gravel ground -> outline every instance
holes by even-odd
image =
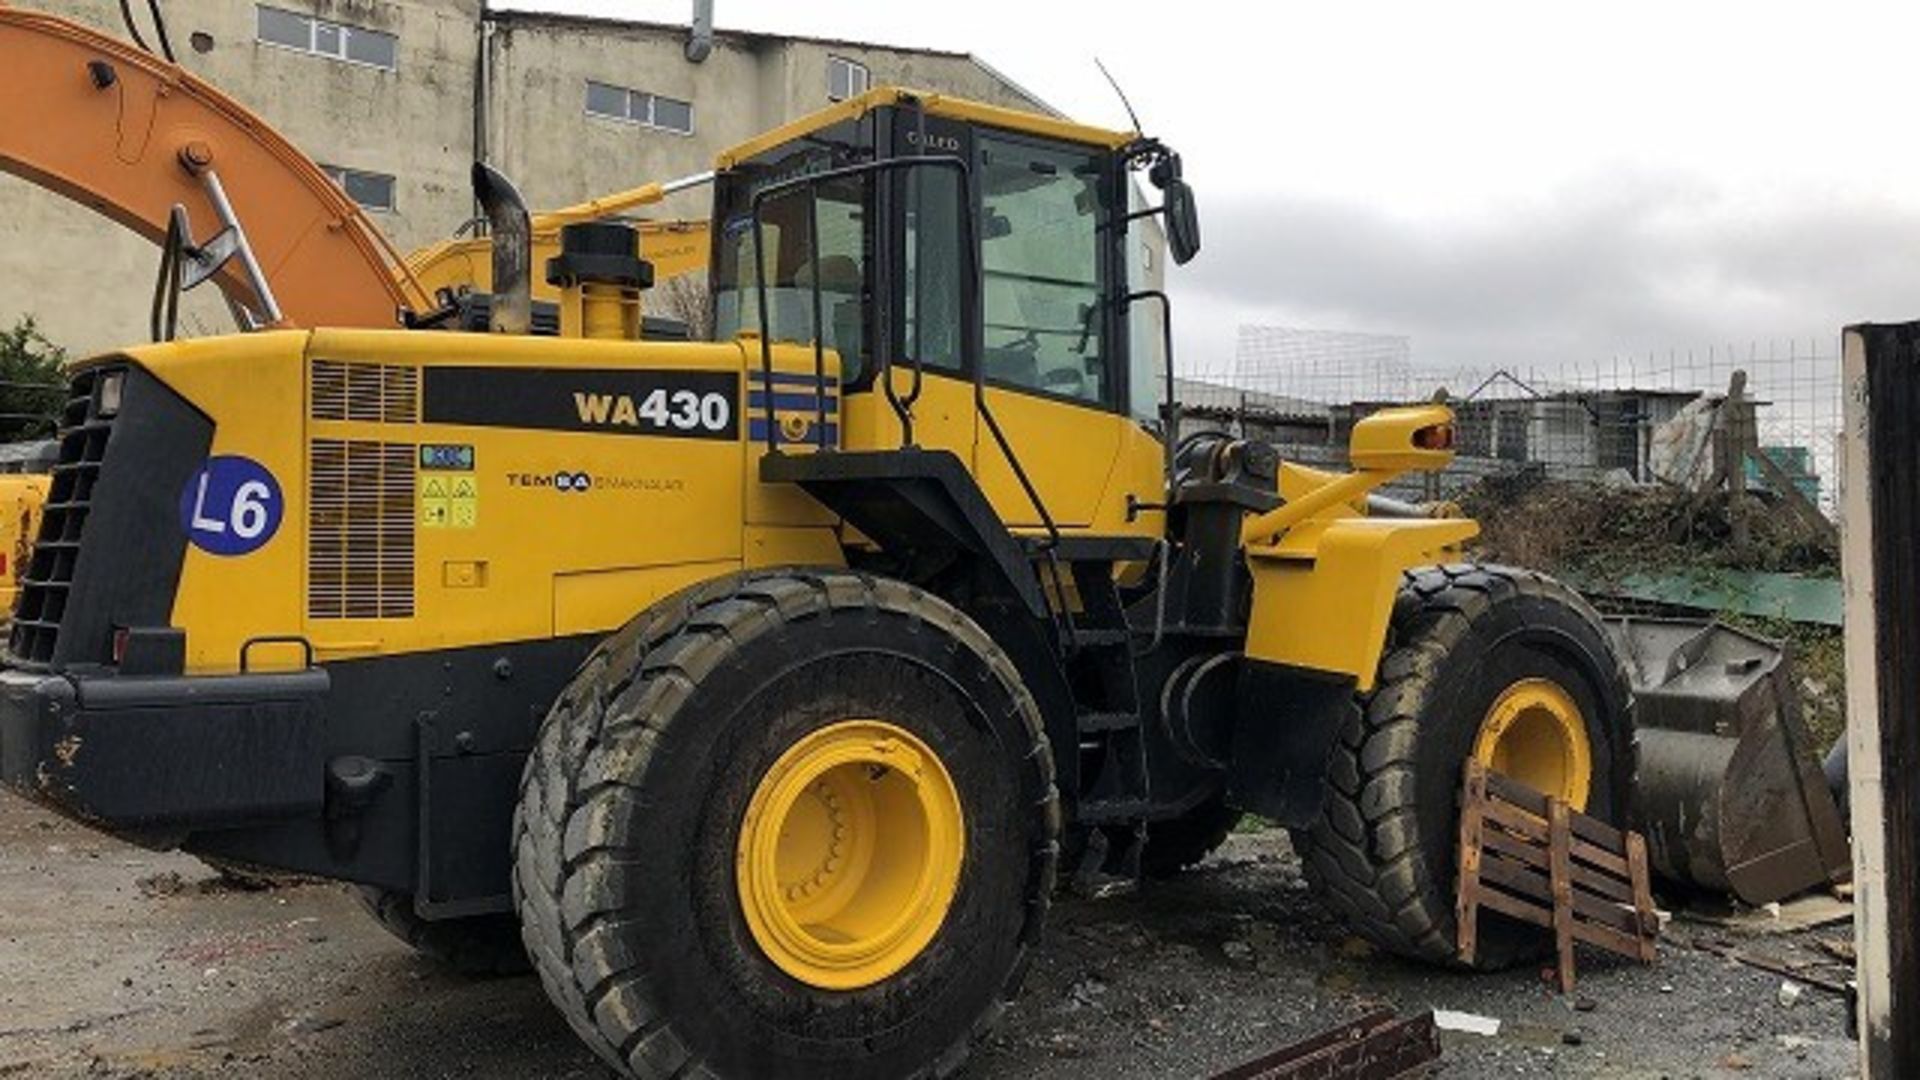
[[[968,1079],[1204,1077],[1383,1004],[1408,1013],[1438,1006],[1501,1019],[1498,1037],[1445,1033],[1442,1077],[1847,1077],[1856,1071],[1843,1002],[1811,984],[1788,1004],[1780,976],[1722,958],[1699,945],[1729,946],[1822,979],[1845,979],[1822,944],[1851,939],[1845,923],[1796,934],[1743,935],[1687,920],[1675,923],[1651,969],[1584,954],[1579,995],[1562,999],[1533,970],[1478,977],[1434,971],[1378,955],[1348,935],[1309,899],[1283,832],[1239,833],[1209,864],[1180,880],[1107,900],[1062,900],[1021,999],[967,1072]],[[601,1077],[530,978],[470,982],[439,972],[384,934],[338,886],[313,885],[252,892],[227,887],[190,857],[139,851],[70,825],[5,794],[0,801],[0,1077]]]

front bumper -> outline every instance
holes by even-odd
[[[326,671],[196,677],[45,674],[15,669],[0,671],[0,784],[68,816],[111,832],[152,837],[179,836],[197,829],[241,827],[320,813],[324,797],[324,701],[330,685]]]

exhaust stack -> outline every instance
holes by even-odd
[[[471,174],[475,197],[489,223],[492,242],[492,300],[489,317],[490,330],[496,334],[530,334],[532,321],[531,242],[531,217],[524,199],[507,177],[484,163],[475,163]]]

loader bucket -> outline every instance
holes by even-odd
[[[1845,829],[1804,728],[1784,646],[1716,622],[1618,617],[1607,621],[1630,674],[1634,690],[1637,763],[1632,794],[1635,823],[1646,837],[1654,870],[1679,884],[1728,893],[1756,907],[1849,877],[1851,864]]]

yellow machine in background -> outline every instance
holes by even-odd
[[[28,474],[0,474],[0,600],[1,610],[10,613],[17,599],[21,575],[30,558],[36,540],[49,481],[48,476]]]
[[[1603,627],[1576,595],[1538,574],[1461,563],[1472,523],[1375,515],[1366,495],[1400,475],[1452,460],[1452,415],[1441,406],[1382,411],[1354,426],[1349,474],[1298,469],[1260,442],[1178,430],[1171,370],[1135,370],[1132,310],[1168,298],[1130,277],[1129,232],[1144,212],[1163,216],[1176,263],[1200,250],[1198,213],[1178,155],[1157,139],[918,91],[886,87],[801,119],[721,155],[711,181],[711,341],[646,337],[646,231],[613,219],[677,186],[657,185],[555,213],[552,248],[506,177],[475,166],[491,246],[451,245],[415,261],[411,273],[477,286],[394,329],[319,327],[146,344],[75,363],[59,461],[0,676],[0,781],[93,827],[203,856],[355,882],[380,920],[416,947],[472,970],[531,966],[585,1044],[627,1076],[882,1079],[950,1074],[1018,989],[1057,884],[1171,875],[1207,854],[1248,810],[1289,825],[1317,893],[1369,939],[1410,956],[1452,962],[1454,789],[1469,755],[1616,821],[1632,761],[1628,689]],[[1518,963],[1538,945],[1530,927],[1483,927],[1477,962]],[[1133,174],[1145,173],[1164,205],[1131,211]]]
[[[441,289],[490,291],[492,286],[491,240],[482,236],[443,241],[411,253],[405,261],[413,276],[427,292],[437,294]],[[710,258],[708,222],[702,221],[641,221],[635,226],[640,238],[640,255],[653,266],[656,287],[675,279],[686,278],[698,280],[705,276]],[[559,253],[559,225],[534,231],[533,265],[540,269]],[[548,282],[543,273],[535,273],[533,295],[536,300],[558,302],[560,290]]]

